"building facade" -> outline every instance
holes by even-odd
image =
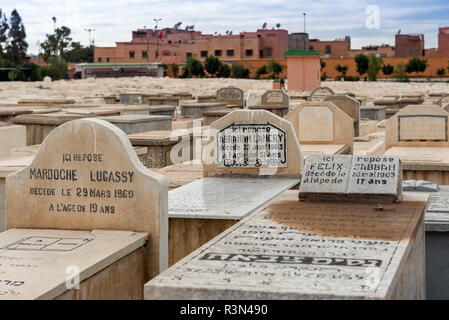
[[[349,57],[350,52],[351,48],[351,39],[348,35],[343,39],[338,39],[330,41],[322,41],[318,39],[309,39],[309,50],[314,51],[319,51],[323,53],[325,58],[344,58]]]
[[[157,61],[167,63],[183,63],[189,57],[193,57],[203,61],[209,55],[217,56],[223,61],[263,59],[282,58],[284,52],[288,51],[288,31],[281,29],[260,29],[255,32],[242,32],[236,35],[229,34],[225,35],[217,35],[203,34],[199,31],[187,30],[182,30],[174,28],[166,28],[161,30],[141,29],[133,32],[131,42],[116,42],[116,47],[95,47],[95,63],[116,63],[131,62],[140,63]]]
[[[395,57],[421,57],[425,55],[424,38],[424,34],[401,34],[397,33],[395,37]]]

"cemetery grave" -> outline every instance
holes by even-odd
[[[354,125],[354,136],[357,137],[360,135],[360,102],[359,102],[353,98],[346,95],[333,95],[325,98],[324,101],[329,101],[333,103],[350,117],[353,119]]]
[[[181,115],[185,117],[195,117],[199,118],[203,117],[203,112],[209,111],[213,111],[224,110],[227,108],[227,104],[223,102],[190,102],[186,103],[182,103],[180,104],[181,110]]]
[[[320,87],[315,88],[311,93],[308,98],[308,101],[313,101],[317,102],[324,101],[326,97],[334,95],[335,93],[331,88],[327,87],[320,86]]]
[[[5,294],[0,297],[8,299],[141,299],[143,282],[155,276],[167,267],[168,260],[167,243],[167,185],[164,177],[145,168],[138,159],[126,135],[116,127],[104,121],[93,119],[84,119],[66,123],[50,133],[32,161],[26,168],[7,176],[5,189],[6,195],[6,232],[0,233],[1,257],[7,260],[21,260],[32,264],[25,268],[18,268],[12,263],[1,264],[0,271],[4,278],[15,281],[1,281],[0,290]],[[67,272],[74,272],[79,278],[79,291],[66,285]]]
[[[289,111],[289,98],[287,94],[282,90],[268,90],[262,95],[261,100],[261,105],[252,105],[248,106],[248,109],[253,110],[261,109],[269,111],[283,118]]]
[[[284,119],[292,123],[304,154],[352,154],[353,150],[353,141],[354,137],[353,130],[353,121],[347,114],[330,102],[303,102],[285,116]]]
[[[298,184],[303,162],[299,144],[291,124],[267,111],[261,110],[254,111],[236,110],[213,123],[203,136],[202,156],[203,178],[169,191],[169,233],[170,265],[182,258],[251,213],[266,205],[279,194]]]
[[[448,121],[449,113],[435,105],[410,105],[400,111],[388,120],[386,124],[385,147],[385,155],[401,157],[403,169],[403,175],[405,180],[425,180],[444,185],[449,183],[449,177],[448,175],[449,161]]]
[[[223,102],[227,104],[227,107],[232,108],[243,108],[244,106],[244,91],[236,87],[230,86],[228,87],[222,88],[218,90],[217,89],[216,97],[216,101],[219,102]]]

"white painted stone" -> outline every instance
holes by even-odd
[[[412,191],[423,192],[438,192],[438,185],[435,183],[429,181],[421,180],[407,180],[403,182],[403,191],[409,191],[414,192]]]
[[[333,124],[334,124],[333,115],[332,111],[325,107],[316,107],[314,108],[305,108],[300,111],[298,115],[299,117],[299,128],[298,126],[300,141],[320,142],[331,142],[334,140],[333,131],[334,131]]]
[[[169,199],[168,212],[169,218],[188,218],[211,219],[232,219],[239,220],[245,217],[264,205],[283,192],[291,188],[299,183],[299,179],[259,179],[237,178],[203,178],[170,191],[169,192]]]
[[[0,300],[9,300],[54,299],[70,289],[75,284],[77,272],[79,277],[79,282],[85,280],[141,247],[146,243],[147,234],[121,231],[106,231],[95,230],[90,232],[86,231],[50,230],[23,229],[10,229],[0,234],[0,258],[2,262],[0,266]]]
[[[8,157],[10,153],[13,148],[21,147],[26,145],[26,127],[19,125],[14,125],[12,126],[8,126],[0,127],[0,159]]]
[[[414,117],[400,116],[398,120],[399,120],[399,124],[400,132],[399,130],[400,140],[446,140],[446,122],[447,118],[443,117],[418,116]]]

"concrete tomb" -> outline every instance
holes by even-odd
[[[357,137],[359,136],[360,116],[360,102],[359,102],[353,98],[346,95],[333,95],[325,98],[324,101],[329,101],[333,103],[344,112],[353,119],[354,125],[354,136]]]
[[[344,201],[361,202],[365,201],[390,203],[402,200],[402,173],[400,161],[398,157],[378,156],[323,155],[309,155],[306,160],[299,191],[299,199],[309,201]]]
[[[384,154],[391,156],[397,156],[401,158],[403,169],[404,180],[426,180],[442,185],[449,184],[449,154],[448,125],[449,113],[435,105],[410,105],[401,110],[387,121],[386,125],[385,146],[386,150]]]
[[[19,258],[24,261],[34,261],[37,266],[18,270],[8,263],[0,265],[0,271],[4,278],[23,281],[22,287],[13,287],[11,292],[11,284],[4,282],[0,283],[0,288],[9,292],[4,298],[45,299],[59,298],[92,299],[102,298],[135,299],[141,295],[142,280],[152,278],[167,267],[168,255],[167,185],[164,177],[145,168],[138,159],[127,137],[121,130],[105,121],[94,119],[84,119],[67,123],[54,130],[46,139],[30,165],[22,170],[8,175],[6,181],[6,233],[0,233],[1,254],[5,260]],[[73,267],[80,276],[80,291],[71,291],[64,287],[68,267]],[[147,235],[151,240],[146,242]]]
[[[191,102],[187,103],[181,103],[181,115],[185,117],[203,117],[203,112],[210,111],[212,111],[223,110],[227,108],[227,104],[223,102]]]
[[[385,119],[386,117],[386,108],[383,106],[366,106],[360,108],[360,118],[362,119],[366,119],[380,121]]]
[[[246,300],[281,299],[303,300],[310,299],[425,299],[424,231],[423,224],[424,202],[407,202],[392,204],[382,210],[374,204],[322,203],[299,202],[295,200],[273,202],[265,209],[252,214],[195,251],[145,285],[145,299],[183,299],[211,300],[242,299]],[[293,191],[286,191],[294,196],[298,194]]]
[[[115,116],[101,117],[100,119],[107,121],[119,128],[127,134],[132,134],[150,131],[159,130],[171,130],[172,126],[171,124],[172,118],[168,116],[148,115],[125,115],[121,116]]]
[[[217,89],[216,97],[216,101],[218,102],[222,102],[226,103],[228,107],[234,107],[243,108],[244,106],[244,91],[236,87],[230,86],[228,87],[222,88],[218,90]]]
[[[169,191],[169,222],[170,264],[174,263],[219,234],[240,220],[264,206],[281,193],[298,184],[303,162],[303,157],[292,126],[289,122],[265,110],[250,111],[246,110],[236,110],[213,123],[203,136],[203,178]]]
[[[25,146],[26,144],[26,127],[19,125],[11,125],[9,126],[0,126],[0,159],[4,158],[9,156],[10,152],[13,148]]]
[[[271,112],[281,117],[285,116],[289,111],[289,98],[287,94],[282,90],[268,90],[262,95],[261,100],[261,104],[254,106],[248,106],[248,108],[253,110],[256,109],[263,109]]]
[[[412,191],[419,192],[438,192],[438,185],[434,183],[428,181],[422,180],[405,180],[407,181],[403,181],[403,191],[414,192]]]
[[[320,87],[315,88],[311,93],[308,98],[308,101],[324,101],[326,97],[331,96],[335,94],[333,90],[328,87],[324,87],[320,86]]]
[[[142,93],[123,93],[119,94],[119,100],[120,104],[142,104]]]
[[[176,106],[166,105],[151,105],[149,112],[150,115],[160,115],[169,116],[173,118],[175,118]]]
[[[351,118],[340,109],[330,102],[303,102],[285,116],[284,119],[292,123],[299,141],[305,154],[343,154],[347,153],[352,154],[353,150],[353,122]]]

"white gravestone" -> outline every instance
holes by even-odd
[[[333,133],[334,129],[333,124],[334,124],[333,115],[332,111],[325,107],[317,107],[315,108],[306,108],[302,109],[299,113],[299,125],[298,129],[300,138],[305,141],[332,142],[334,139]]]

